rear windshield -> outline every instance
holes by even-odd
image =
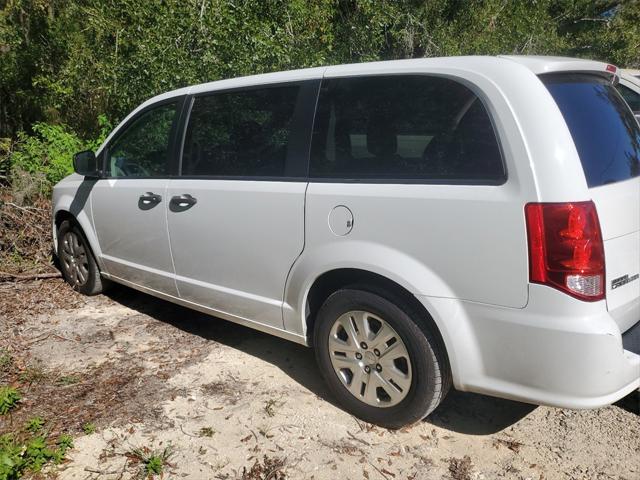
[[[582,74],[555,74],[540,76],[554,98],[564,117],[575,143],[589,187],[595,187],[636,177],[640,174],[640,128],[630,109],[616,90],[606,79],[594,75]]]

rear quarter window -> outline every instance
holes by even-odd
[[[323,80],[315,118],[311,152],[310,177],[315,178],[371,181],[463,184],[467,183],[490,184],[503,184],[506,176],[499,145],[490,117],[481,100],[469,88],[451,79],[421,75],[392,75],[388,76],[354,77]]]
[[[605,79],[595,75],[583,74],[555,74],[540,76],[559,107],[570,131],[581,161],[584,173],[589,187],[596,187],[637,177],[640,172],[640,128],[630,109],[615,88]]]

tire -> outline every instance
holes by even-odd
[[[98,265],[88,242],[82,230],[77,223],[70,220],[64,220],[60,225],[57,231],[58,246],[57,255],[63,277],[68,284],[75,290],[85,295],[91,296],[103,293],[105,286],[105,280],[101,277]]]
[[[386,428],[395,429],[412,424],[428,416],[440,403],[446,395],[451,385],[451,376],[446,355],[438,337],[429,330],[426,322],[421,321],[422,312],[415,312],[401,298],[380,290],[368,289],[358,286],[339,290],[328,297],[318,312],[314,328],[314,344],[316,359],[322,374],[330,389],[341,405],[349,412],[363,420]],[[368,344],[353,348],[363,337]],[[346,330],[353,324],[361,326],[352,330],[350,335]]]

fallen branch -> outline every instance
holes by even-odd
[[[44,279],[58,278],[62,276],[60,272],[46,273],[24,274],[13,274],[6,272],[0,272],[0,282],[9,281],[26,281]]]

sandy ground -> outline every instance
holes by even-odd
[[[168,447],[169,458],[163,478],[268,479],[498,479],[640,479],[640,421],[637,392],[611,407],[590,411],[573,411],[534,406],[454,391],[430,418],[410,428],[393,432],[361,422],[339,408],[321,381],[311,350],[277,338],[175,306],[125,288],[116,288],[107,296],[76,298],[73,310],[61,309],[54,301],[50,307],[30,310],[37,313],[0,313],[2,332],[0,344],[42,372],[42,381],[34,380],[22,399],[24,414],[55,418],[58,425],[74,434],[75,447],[70,453],[70,461],[49,473],[62,479],[114,479],[139,477],[140,465],[131,460],[130,453],[135,447],[159,452]],[[54,282],[52,291],[42,288],[50,300],[68,287]],[[80,426],[90,421],[96,425],[96,433],[84,434]],[[9,295],[6,285],[0,295]]]

